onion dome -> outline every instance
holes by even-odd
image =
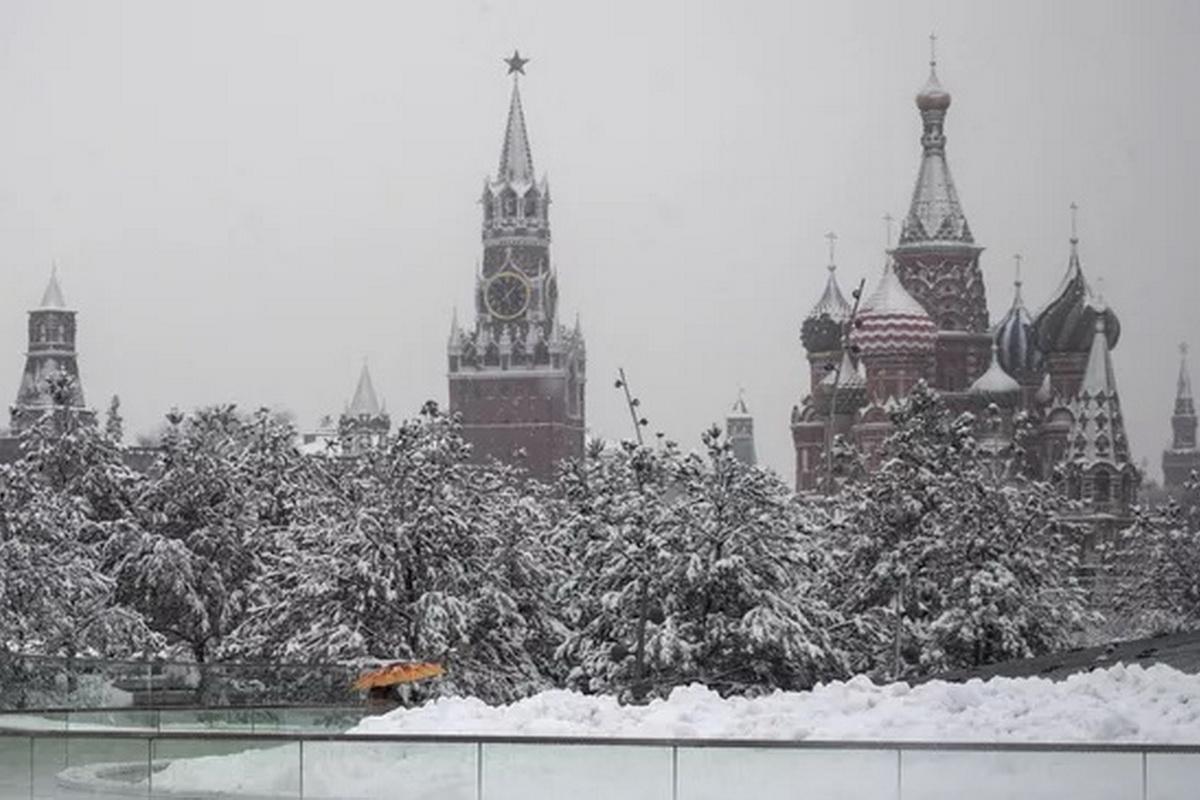
[[[930,60],[930,74],[926,83],[918,93],[915,99],[917,107],[922,111],[939,110],[946,110],[951,105],[951,95],[941,86],[936,73],[936,60]]]
[[[1024,305],[1021,290],[1022,283],[1019,278],[1014,283],[1014,297],[1012,305],[995,327],[994,340],[997,348],[996,355],[1000,365],[1007,374],[1018,376],[1036,374],[1042,369],[1043,355],[1034,343],[1033,319]]]
[[[1083,274],[1078,253],[1078,237],[1072,236],[1070,243],[1070,254],[1067,272],[1053,297],[1034,317],[1033,329],[1036,346],[1044,353],[1088,353],[1091,347],[1098,317],[1103,315],[1105,335],[1109,349],[1114,348],[1119,340],[1120,324],[1116,314],[1094,294]]]
[[[1020,396],[1021,386],[1002,366],[999,359],[999,348],[993,341],[992,350],[992,355],[988,369],[972,383],[968,391],[971,396],[1000,405],[1015,405]]]
[[[834,351],[842,348],[845,325],[850,319],[852,308],[843,295],[836,279],[836,266],[832,263],[828,267],[829,275],[821,297],[802,323],[801,332],[801,339],[806,350],[814,353]]]
[[[880,282],[859,313],[851,339],[864,357],[893,353],[914,354],[932,354],[936,346],[937,326],[922,306],[903,286],[889,260],[886,264]]]

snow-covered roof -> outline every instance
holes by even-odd
[[[998,346],[993,343],[989,368],[973,382],[969,389],[970,394],[983,396],[991,398],[1006,396],[1014,396],[1019,394],[1021,388],[1019,383],[1003,369],[998,357]]]
[[[929,315],[924,308],[908,291],[898,277],[889,258],[879,282],[873,292],[867,299],[861,312],[861,316],[901,315],[929,319]]]
[[[820,298],[809,313],[808,318],[827,316],[832,320],[839,322],[843,322],[849,319],[852,311],[851,306],[842,293],[836,279],[836,265],[831,264],[827,267],[828,273],[826,285]]]

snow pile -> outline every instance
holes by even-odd
[[[1149,668],[1119,666],[1054,682],[1037,678],[977,680],[962,684],[933,682],[914,687],[901,683],[878,686],[863,678],[822,685],[808,692],[778,693],[756,699],[722,698],[698,684],[675,690],[668,699],[641,706],[621,706],[609,697],[594,697],[553,690],[506,706],[493,707],[469,698],[442,699],[421,707],[364,720],[350,732],[361,734],[431,734],[835,740],[1200,743],[1200,678],[1158,665]],[[473,744],[417,743],[310,742],[305,745],[304,790],[308,796],[363,796],[402,784],[413,797],[470,797],[475,785]],[[294,794],[299,786],[298,747],[294,744],[227,755],[177,759],[154,777],[154,790],[213,791],[253,794]],[[523,757],[508,750],[493,756],[484,774],[539,775],[533,784],[558,770],[588,770],[592,748],[554,748],[528,755],[531,761],[508,763]]]
[[[1038,678],[975,680],[961,684],[936,681],[913,687],[900,683],[878,686],[863,678],[820,685],[808,692],[779,692],[760,698],[723,698],[699,685],[676,689],[669,698],[641,706],[622,706],[610,697],[592,697],[565,691],[549,691],[506,706],[490,706],[471,698],[444,698],[417,709],[403,709],[361,721],[353,733],[396,734],[445,733],[548,736],[587,736],[763,739],[1068,742],[1073,741],[1200,743],[1200,678],[1158,664],[1149,668],[1120,665],[1055,682]]]

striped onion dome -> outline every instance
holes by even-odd
[[[889,258],[879,283],[859,314],[851,338],[863,356],[891,354],[933,354],[936,345],[937,326],[919,302],[906,290],[896,274]]]
[[[1024,305],[1021,290],[1021,280],[1014,282],[1014,298],[1012,306],[996,325],[994,335],[998,362],[1005,372],[1012,376],[1035,375],[1042,370],[1043,356],[1034,341],[1033,319]]]

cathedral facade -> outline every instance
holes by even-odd
[[[940,392],[952,409],[977,413],[981,442],[996,452],[1011,451],[1015,419],[1025,413],[1033,423],[1032,441],[1024,442],[1024,469],[1041,478],[1054,479],[1093,516],[1124,517],[1136,495],[1140,477],[1131,461],[1110,353],[1120,338],[1119,319],[1085,279],[1073,222],[1063,279],[1052,297],[1035,315],[1026,310],[1018,274],[1010,306],[995,324],[991,324],[979,258],[983,249],[974,239],[948,166],[944,125],[951,102],[931,60],[929,79],[915,98],[921,122],[921,159],[911,200],[896,247],[887,250],[877,283],[852,304],[841,291],[832,262],[824,291],[801,325],[801,339],[809,362],[810,394],[793,410],[791,420],[797,492],[825,490],[828,479],[826,453],[837,435],[855,443],[871,466],[891,427],[890,410],[921,380]]]
[[[482,193],[482,259],[475,278],[474,326],[465,330],[454,315],[447,345],[450,412],[460,416],[463,434],[477,460],[495,459],[524,465],[534,477],[549,477],[560,460],[582,458],[584,446],[586,354],[579,322],[569,329],[561,323],[556,272],[550,260],[549,187],[547,180],[536,176],[521,102],[519,80],[526,60],[516,54],[507,62],[513,79],[508,117],[496,176],[485,181]]]

